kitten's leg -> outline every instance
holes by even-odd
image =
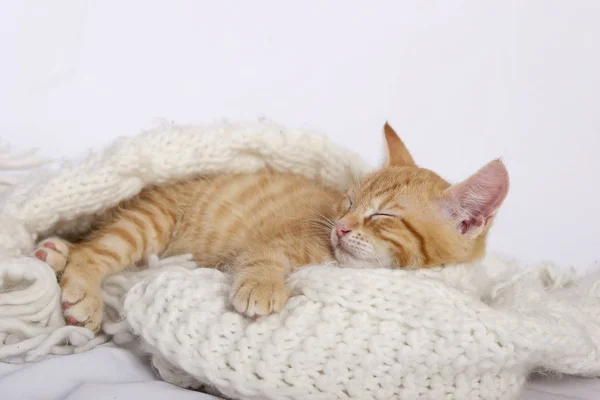
[[[65,257],[67,261],[60,278],[60,285],[62,289],[62,303],[65,320],[70,324],[83,326],[93,331],[99,331],[102,319],[103,309],[101,297],[101,283],[105,277],[123,270],[128,267],[136,264],[149,254],[162,252],[168,243],[177,219],[174,205],[142,197],[115,211],[110,220],[99,229],[93,232],[83,242],[67,246],[68,252]],[[46,240],[36,252],[36,257],[43,259],[44,252],[46,262],[51,261],[51,265],[56,271],[60,271],[61,262],[54,262],[59,249],[64,250],[62,241]]]
[[[291,265],[284,251],[279,248],[257,248],[240,255],[233,265],[233,286],[231,296],[232,304],[237,311],[247,316],[254,318],[267,315],[281,310],[289,299],[290,291],[284,282],[291,270]]]

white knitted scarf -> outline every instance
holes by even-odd
[[[164,380],[184,387],[213,389],[228,397],[243,399],[516,399],[528,374],[535,370],[590,376],[600,376],[600,275],[594,273],[582,278],[545,264],[524,271],[514,263],[489,256],[479,264],[413,271],[349,268],[326,265],[303,268],[288,279],[294,295],[281,313],[254,321],[235,313],[228,301],[230,282],[219,270],[196,268],[187,255],[162,259],[150,257],[147,268],[110,277],[104,282],[103,295],[107,310],[103,335],[95,337],[85,328],[66,326],[61,316],[59,288],[52,270],[46,264],[28,256],[39,238],[49,234],[85,230],[94,215],[139,192],[145,186],[207,173],[255,171],[262,168],[294,172],[341,189],[370,168],[356,155],[311,132],[289,130],[267,122],[248,124],[222,124],[204,127],[164,127],[122,140],[76,164],[33,168],[33,174],[15,184],[13,171],[39,166],[45,162],[31,153],[13,154],[0,148],[0,171],[11,172],[0,177],[0,184],[7,187],[0,196],[0,362],[33,362],[49,354],[65,354],[84,351],[110,339],[120,344],[137,344],[138,349],[151,354],[153,364]]]

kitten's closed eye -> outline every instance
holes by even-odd
[[[399,215],[392,213],[382,212],[378,212],[370,215],[370,218],[379,217],[397,218],[401,217]]]
[[[354,204],[352,197],[348,194],[346,196],[346,207],[347,211],[350,211],[352,208]]]

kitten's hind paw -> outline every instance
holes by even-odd
[[[69,243],[57,237],[51,237],[41,242],[33,253],[34,256],[42,261],[47,263],[55,272],[58,275],[62,274],[68,262],[69,250]]]
[[[69,325],[82,326],[89,329],[94,332],[98,332],[101,326],[103,313],[103,305],[101,295],[100,283],[88,277],[80,275],[68,268],[59,283],[62,289],[62,295],[61,299],[63,308],[63,313],[65,320]]]

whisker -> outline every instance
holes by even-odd
[[[361,179],[358,174],[356,170],[355,169],[351,169],[352,175],[353,173],[354,181],[355,185],[358,185],[360,183]]]
[[[377,252],[373,249],[371,249],[370,253],[374,256],[380,268],[384,268],[384,266],[382,261],[380,257]]]
[[[324,229],[330,229],[333,227],[324,221],[314,220],[304,220],[306,221],[302,221],[309,226],[318,227],[320,227]]]
[[[324,236],[325,237],[329,237],[331,230],[331,229],[321,225],[312,225],[306,227],[307,232],[319,234]]]
[[[319,219],[304,219],[303,218],[302,223],[309,224],[309,225],[322,227],[328,229],[328,230],[333,228],[335,226],[330,222],[325,220]]]
[[[305,222],[310,222],[310,223],[326,227],[326,228],[330,228],[330,229],[334,227],[334,224],[331,223],[327,221],[321,220],[308,220]]]
[[[374,253],[375,257],[378,263],[380,268],[384,268],[384,266],[379,255],[375,252]]]
[[[327,222],[333,226],[336,224],[330,219],[323,215],[319,213],[319,216],[324,219],[323,220]]]
[[[316,214],[324,220],[328,222],[333,226],[336,224],[330,219],[317,210],[311,207],[306,206],[309,210]]]

